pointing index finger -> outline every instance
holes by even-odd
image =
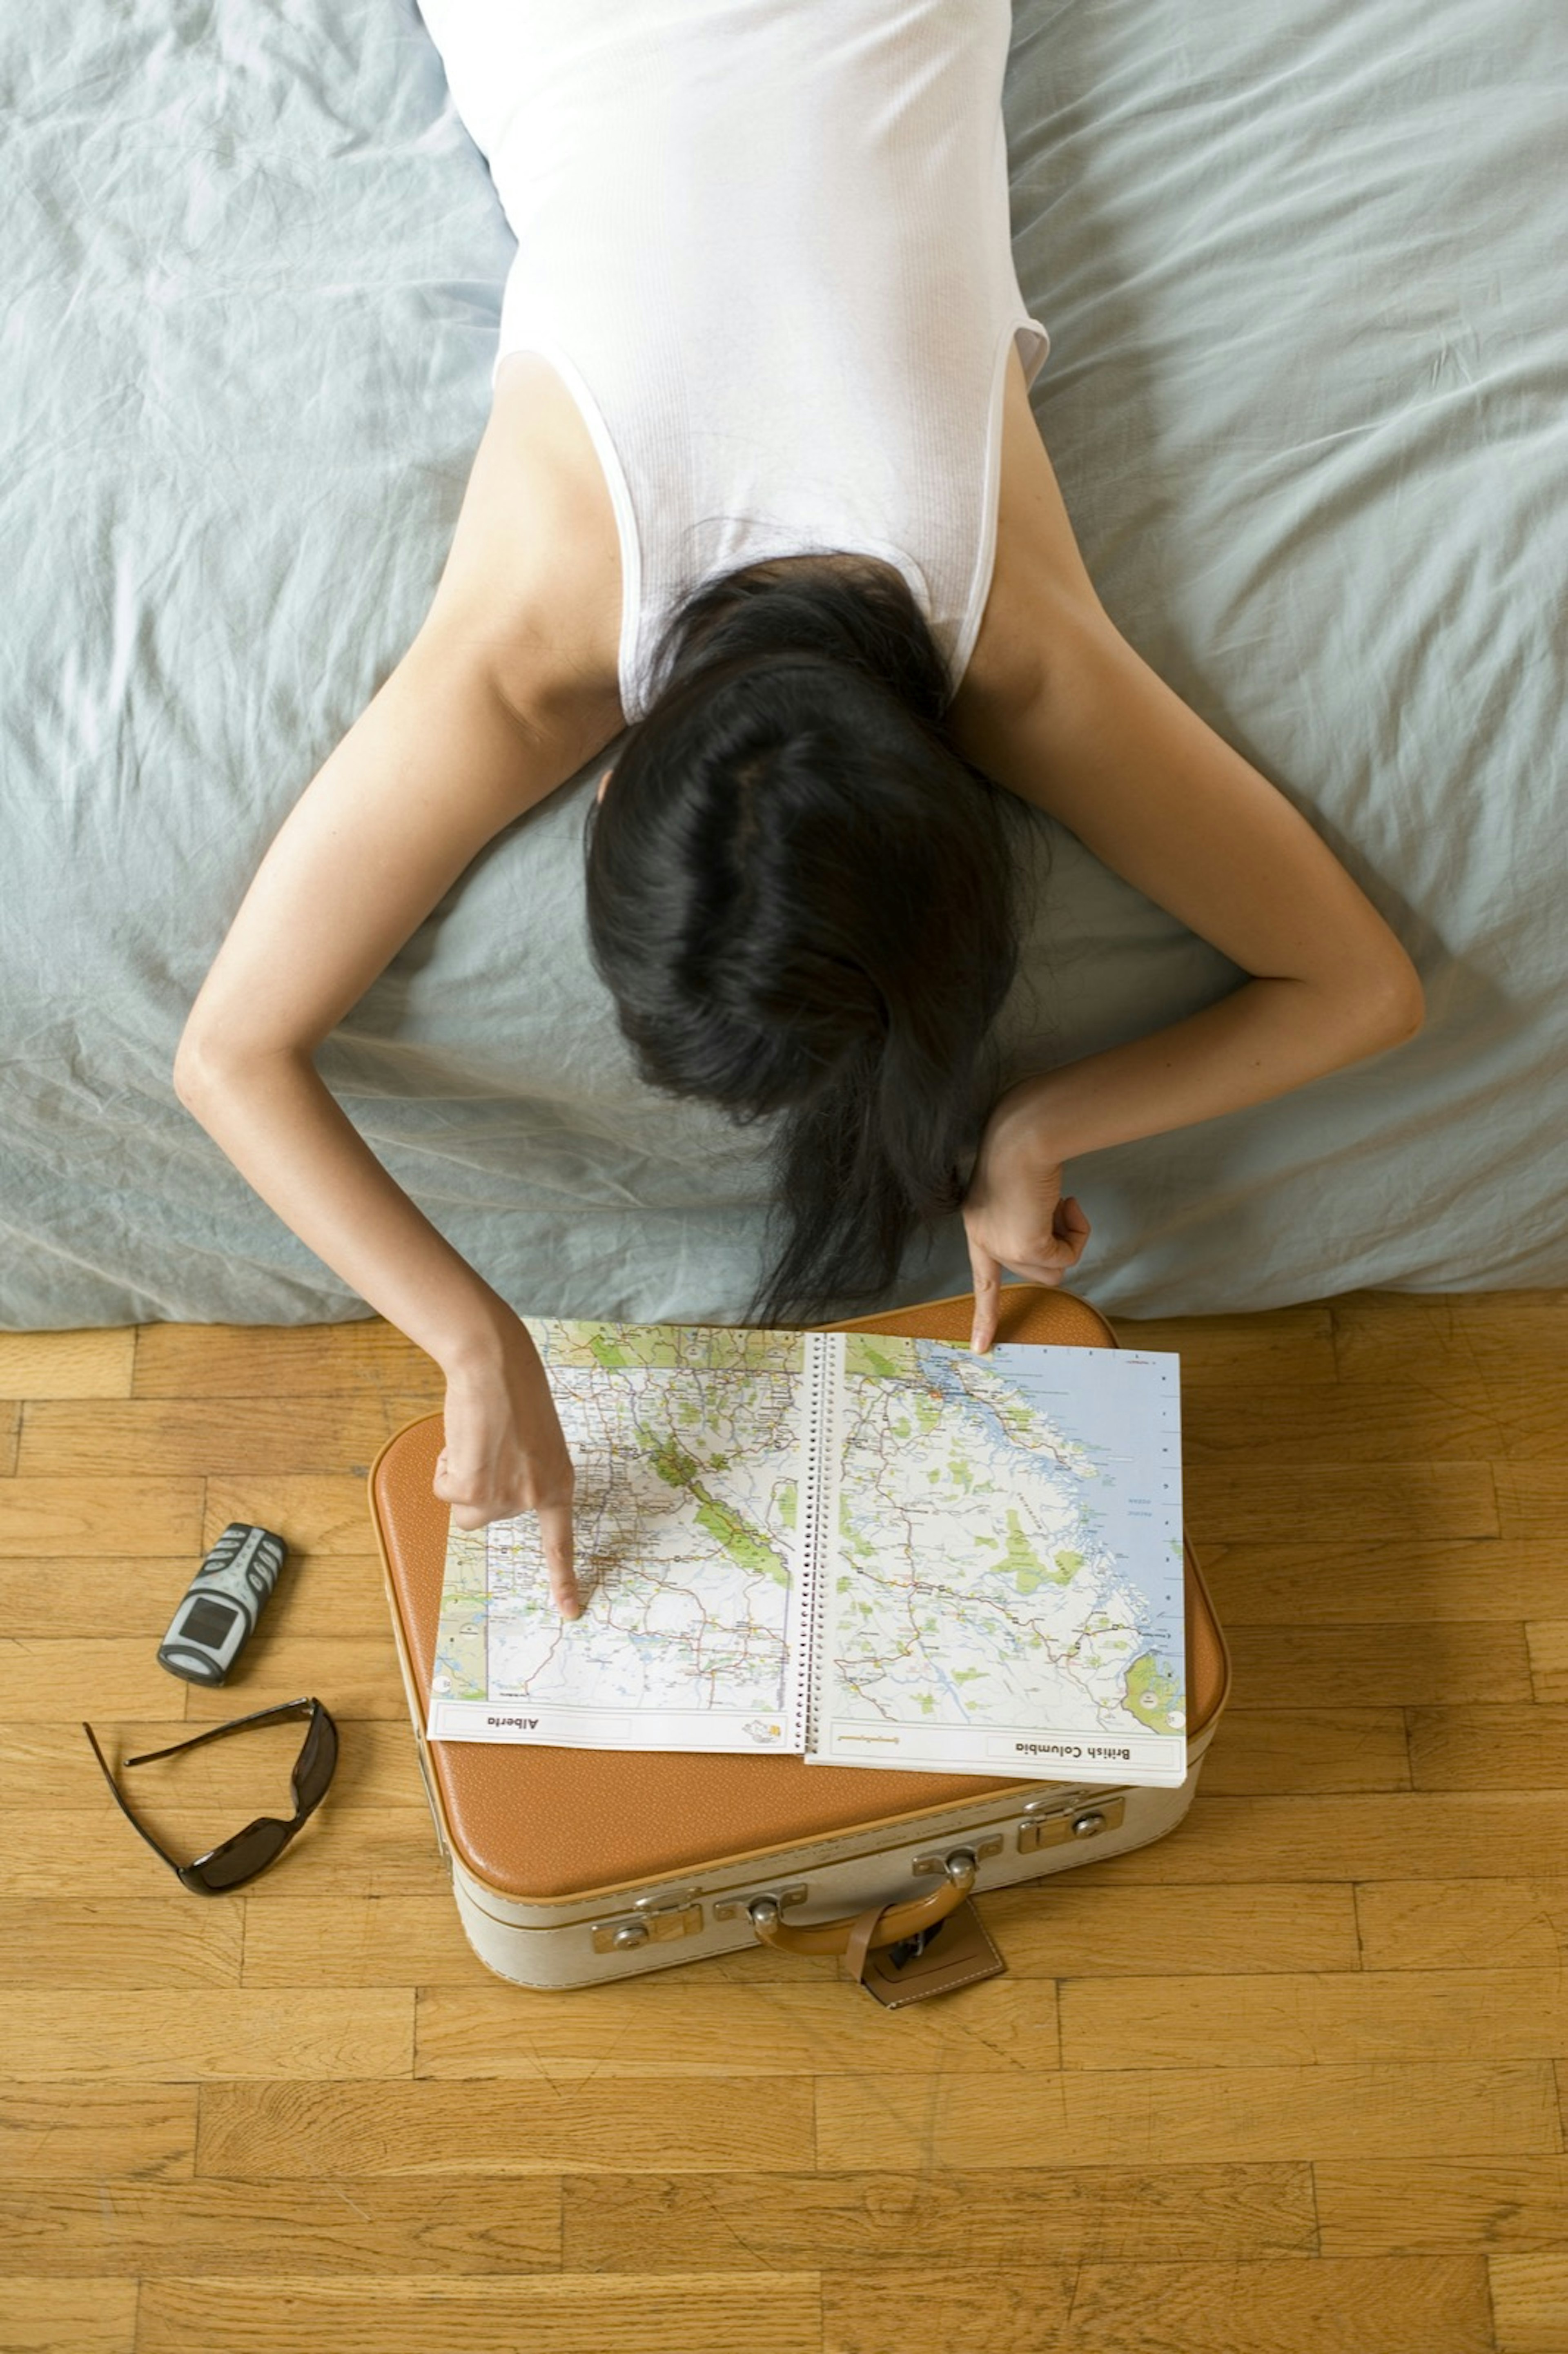
[[[969,1246],[973,1283],[974,1312],[970,1346],[977,1354],[988,1352],[993,1344],[1000,1313],[1000,1263],[971,1239]]]
[[[542,1548],[554,1601],[564,1617],[574,1618],[581,1615],[582,1605],[574,1570],[575,1548],[572,1511],[569,1504],[540,1505],[536,1512]]]

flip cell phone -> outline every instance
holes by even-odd
[[[258,1525],[231,1522],[208,1552],[180,1603],[156,1654],[159,1663],[178,1678],[200,1684],[221,1685],[257,1624],[262,1608],[272,1591],[287,1551],[281,1536]]]

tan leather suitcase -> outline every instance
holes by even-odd
[[[503,1978],[535,1988],[590,1985],[762,1942],[815,1953],[887,1947],[932,1925],[970,1894],[1122,1852],[1168,1833],[1185,1814],[1229,1684],[1229,1658],[1190,1546],[1186,1579],[1189,1775],[1176,1790],[810,1766],[796,1757],[615,1752],[426,1741],[424,1735],[449,1515],[429,1485],[442,1439],[439,1415],[408,1425],[384,1447],[369,1474],[370,1500],[424,1782],[464,1928],[480,1959]],[[1005,1289],[1000,1340],[1114,1347],[1111,1329],[1089,1305],[1063,1292],[1022,1285]],[[973,1303],[965,1296],[855,1321],[845,1329],[967,1340]]]

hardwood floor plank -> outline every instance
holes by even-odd
[[[1566,1556],[1562,1542],[1489,1537],[1460,1542],[1382,1540],[1373,1547],[1358,1539],[1263,1545],[1204,1543],[1201,1556],[1205,1580],[1228,1636],[1245,1626],[1300,1627],[1496,1620],[1515,1623],[1561,1608]]]
[[[1493,2256],[1489,2263],[1499,2354],[1562,2354],[1568,2342],[1568,2254],[1560,2248],[1553,2253]]]
[[[1061,1988],[1063,2065],[1092,2071],[1125,2068],[1260,2068],[1282,2062],[1348,2063],[1383,2061],[1435,2061],[1461,2051],[1469,2062],[1550,2059],[1568,2052],[1568,1976],[1547,1970],[1454,1969],[1286,1976],[1072,1979]]]
[[[62,1716],[90,1721],[101,1739],[123,1718],[169,1722],[170,1701],[179,1693],[178,1681],[156,1662],[155,1649],[177,1603],[182,1587],[164,1605],[156,1596],[137,1595],[124,1608],[133,1631],[94,1638],[54,1641],[8,1636],[0,1639],[0,1713],[12,1726],[58,1723]],[[78,1724],[76,1737],[88,1775],[101,1778]],[[104,1616],[114,1624],[121,1615],[111,1605]],[[238,1713],[229,1690],[227,1713]],[[82,1782],[73,1769],[73,1784]]]
[[[266,1511],[265,1523],[285,1538],[291,1554],[298,1553],[371,1557],[376,1547],[364,1477],[346,1471],[333,1473],[269,1472],[263,1491],[257,1477],[244,1469],[237,1473],[215,1471],[207,1478],[200,1546],[209,1547],[232,1522],[256,1522]]]
[[[91,1557],[22,1557],[0,1561],[0,1622],[8,1635],[42,1639],[88,1639],[131,1631],[128,1612],[159,1637],[198,1566],[200,1548],[187,1553],[142,1559],[108,1553]],[[266,1626],[299,1616],[319,1631],[323,1626],[341,1637],[372,1639],[385,1636],[389,1621],[379,1562],[373,1554],[323,1555],[300,1552],[291,1543],[288,1560],[267,1609]]]
[[[0,2085],[0,2179],[55,2183],[81,2179],[94,2183],[129,2178],[146,2185],[188,2179],[194,2172],[197,2097],[194,2084],[135,2086],[49,2083]]]
[[[1203,1788],[1212,1795],[1287,1794],[1319,1795],[1330,1791],[1408,1788],[1410,1776],[1404,1712],[1396,1707],[1250,1708],[1232,1702],[1202,1765]],[[1245,1681],[1238,1674],[1237,1691],[1264,1693],[1269,1687],[1255,1665]],[[1234,1652],[1237,1637],[1229,1635]],[[1279,1689],[1294,1691],[1288,1681]]]
[[[137,2283],[127,2278],[65,2279],[0,2276],[0,2354],[132,2354],[136,2327]]]
[[[1212,1797],[1201,1787],[1190,1814],[1175,1831],[1161,1840],[1090,1867],[1101,1883],[1320,1880],[1327,1863],[1348,1880],[1408,1878],[1493,1878],[1568,1869],[1568,1812],[1547,1793],[1440,1793],[1336,1794],[1320,1798]]]
[[[44,1400],[30,1404],[24,1420],[17,1473],[37,1478],[189,1476],[240,1472],[252,1480],[280,1474],[364,1473],[386,1439],[430,1405],[428,1396],[347,1395],[330,1392],[317,1396],[275,1396],[210,1402],[201,1397],[108,1401]]]
[[[58,1557],[108,1551],[131,1558],[198,1554],[203,1496],[200,1479],[177,1478],[113,1479],[88,1474],[67,1478],[14,1477],[0,1482],[0,1556]]]
[[[1344,1295],[1329,1303],[1338,1365],[1346,1379],[1394,1384],[1469,1379],[1489,1372],[1520,1376],[1558,1374],[1563,1363],[1563,1333],[1568,1328],[1568,1292],[1539,1289],[1490,1294],[1419,1295],[1387,1292]]]
[[[1034,2251],[1063,2262],[1138,2262],[1169,2256],[1229,2263],[1316,2253],[1317,2239],[1308,2169],[1300,2164],[1144,2168],[1124,2166],[957,2172],[842,2172],[764,2176],[567,2175],[563,2180],[563,2261],[568,2270],[734,2270],[754,2266],[850,2268],[906,2265],[913,2248],[928,2263],[1004,2266]]]
[[[1240,1458],[1194,1461],[1183,1470],[1184,1513],[1201,1555],[1206,1544],[1300,1543],[1306,1532],[1338,1526],[1356,1527],[1364,1543],[1425,1537],[1449,1541],[1545,1532],[1523,1525],[1517,1510],[1504,1531],[1491,1463],[1486,1461],[1313,1463],[1309,1466]],[[1509,1467],[1515,1481],[1536,1470],[1537,1466]]]
[[[30,1399],[51,1397],[124,1397],[130,1395],[136,1339],[133,1328],[71,1330],[40,1333],[0,1332],[0,1396]]]
[[[982,1914],[1015,1977],[1147,1976],[1152,1956],[1174,1974],[1356,1969],[1360,1961],[1352,1890],[1348,1883],[1126,1888],[1105,1887],[1092,1872],[1065,1873],[989,1893],[980,1900]]]
[[[244,1903],[266,1903],[275,1892],[328,1905],[353,1896],[441,1893],[450,1903],[450,1875],[440,1858],[428,1809],[409,1807],[334,1809],[331,1796]],[[59,1897],[80,1886],[82,1855],[90,1856],[94,1896],[103,1901],[155,1896],[175,1884],[166,1869],[126,1825],[118,1824],[106,1792],[80,1808],[15,1808],[5,1818],[6,1893],[10,1895]],[[237,1826],[228,1815],[216,1821],[211,1806],[161,1809],[148,1820],[173,1853],[196,1855]]]
[[[27,1899],[0,1893],[0,1987],[57,1990],[236,1987],[239,1982],[243,1917],[238,1905],[198,1905],[168,1876],[168,1896],[110,1903],[96,1897]]]
[[[1510,1622],[1409,1624],[1347,1627],[1240,1627],[1228,1629],[1237,1700],[1244,1705],[1270,1693],[1290,1706],[1361,1706],[1529,1701],[1531,1695],[1530,1663],[1521,1626]]]
[[[110,2179],[38,2185],[0,2179],[0,2242],[17,2268],[49,2275],[103,2273],[269,2275],[278,2269],[281,2250],[294,2273],[440,2274],[558,2271],[561,2253],[560,2188],[555,2177],[475,2177],[446,2185],[447,2202],[433,2204],[427,2186],[378,2177],[299,2183],[200,2180],[157,2184]]]
[[[1534,1695],[1542,1703],[1568,1702],[1568,1617],[1531,1622],[1526,1628]]]
[[[286,2273],[268,2285],[249,2277],[149,2280],[143,2286],[134,2354],[428,2354],[436,2347],[474,2354],[605,2354],[605,2349],[634,2346],[645,2354],[801,2354],[821,2345],[821,2301],[816,2276],[755,2273],[736,2276],[567,2277],[467,2280],[387,2275],[341,2283]]]
[[[21,1407],[18,1402],[0,1399],[0,1479],[14,1476],[18,1464],[21,1421]]]
[[[66,2079],[138,2083],[264,2075],[280,2080],[408,2076],[413,2059],[413,1990],[292,1990],[286,1996],[230,1988],[219,2005],[195,2001],[187,1990],[100,1989],[91,2004],[63,2007],[51,1991],[11,1990],[0,2012],[0,2073],[20,2081]]]
[[[1270,1382],[1243,1376],[1231,1385],[1198,1385],[1182,1394],[1182,1447],[1184,1466],[1260,1458],[1273,1465],[1308,1469],[1325,1461],[1340,1467],[1374,1464],[1396,1469],[1449,1462],[1479,1463],[1508,1452],[1509,1426],[1491,1385],[1475,1382],[1455,1385],[1445,1395],[1385,1382],[1297,1383],[1290,1378]]]
[[[246,1654],[246,1679],[254,1685],[263,1684],[268,1695],[319,1694],[327,1703],[345,1740],[355,1723],[373,1719],[400,1728],[412,1754],[408,1706],[389,1621],[380,1634],[345,1638],[324,1630],[303,1603],[298,1609],[264,1618]],[[191,1685],[186,1712],[192,1723],[221,1721],[236,1713],[235,1686],[211,1688]]]
[[[1559,1449],[1555,1458],[1525,1462],[1500,1460],[1494,1465],[1499,1534],[1510,1539],[1552,1542],[1561,1550],[1568,1520],[1568,1450]]]
[[[1258,2069],[1127,2069],[1114,2074],[1075,2069],[1016,2084],[1009,2077],[950,2074],[938,2078],[829,2076],[818,2087],[818,2163],[826,2169],[1120,2165],[1163,2167],[1236,2161],[1451,2155],[1507,2156],[1557,2151],[1562,2146],[1555,2083],[1548,2062],[1486,2063],[1451,2060],[1439,2063],[1347,2063]]]
[[[132,1776],[139,1803],[154,1808],[161,1800],[224,1808],[287,1801],[290,1771],[300,1746],[298,1723],[269,1727],[186,1754],[183,1758],[136,1768]],[[346,1804],[428,1809],[406,1714],[402,1722],[341,1718],[339,1763],[329,1802],[336,1812]],[[0,1810],[51,1804],[67,1793],[85,1805],[94,1794],[79,1770],[92,1764],[79,1722],[0,1724]],[[114,1716],[112,1755],[136,1755],[154,1751],[197,1729],[178,1713],[137,1719]],[[168,1677],[164,1686],[176,1711],[182,1712],[186,1687]],[[246,1703],[242,1685],[228,1685],[229,1713],[238,1714]],[[105,1787],[102,1804],[112,1811],[113,1802]]]
[[[263,1397],[368,1391],[428,1397],[431,1405],[439,1405],[444,1384],[438,1365],[382,1319],[366,1318],[334,1325],[291,1327],[162,1324],[143,1327],[138,1334],[132,1394],[140,1398]],[[5,1362],[0,1343],[0,1373]],[[46,1394],[28,1388],[22,1394]]]
[[[1418,1788],[1520,1789],[1568,1788],[1568,1705],[1471,1706],[1411,1709],[1408,1721],[1413,1780]]]
[[[1177,1352],[1181,1359],[1181,1378],[1184,1394],[1202,1384],[1233,1389],[1240,1382],[1288,1380],[1297,1384],[1330,1384],[1339,1379],[1330,1306],[1324,1302],[1245,1314],[1171,1320],[1114,1318],[1115,1329],[1122,1346],[1139,1350]]]
[[[1004,2269],[911,2265],[903,2274],[826,2274],[823,2279],[824,2354],[887,2354],[888,2348],[924,2343],[955,2354],[1492,2354],[1493,2343],[1485,2266],[1480,2259],[1260,2261],[1230,2266],[1199,2264],[1062,2265],[1016,2263]]]
[[[664,1978],[565,1992],[533,1992],[498,1984],[421,1990],[417,2016],[416,2073],[424,2078],[539,2079],[564,2086],[575,2081],[682,2076],[797,2076],[817,2073],[961,2069],[1008,2073],[1057,2066],[1056,1990],[1052,1982],[1007,1977],[975,1985],[900,2014],[898,2034],[888,2034],[888,2015],[863,1995],[852,2005],[845,1984],[696,1985]]]
[[[558,2089],[535,2083],[320,2083],[305,2087],[279,2083],[214,2083],[201,2087],[196,2171],[201,2176],[286,2180],[366,2175],[437,2177],[482,2170],[510,2175],[587,2170],[748,2173],[798,2170],[811,2164],[811,2085],[810,2078],[769,2079],[765,2101],[756,2099],[756,2080],[744,2075],[728,2080],[715,2078],[569,2083]]]
[[[1509,1967],[1539,1969],[1558,1967],[1568,1938],[1568,1876],[1486,1879],[1368,1881],[1356,1888],[1355,1897],[1365,1966],[1370,1970],[1418,1969],[1425,1967],[1487,1967],[1502,1959]]]
[[[1323,2160],[1313,2168],[1324,2253],[1333,2254],[1517,2252],[1562,2252],[1568,2209],[1568,2158],[1544,2155],[1499,2162],[1478,2159],[1353,2163]]]
[[[197,1565],[199,1552],[142,1558],[109,1551],[102,1554],[79,1557],[21,1556],[0,1560],[0,1623],[8,1636],[43,1640],[92,1640],[130,1631],[125,1614],[133,1611],[139,1623],[151,1623],[154,1596],[168,1596],[168,1607],[155,1631],[158,1638]],[[168,1679],[171,1693],[176,1690],[175,1679]]]

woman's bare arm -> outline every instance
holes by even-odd
[[[1052,1281],[1077,1258],[1087,1226],[1056,1218],[1061,1165],[1080,1153],[1204,1120],[1271,1097],[1412,1037],[1423,1018],[1421,984],[1402,946],[1308,823],[1268,781],[1179,700],[1113,628],[1077,563],[1062,560],[1065,516],[1038,435],[1015,471],[1015,499],[1028,502],[1033,534],[1016,532],[1008,558],[1010,664],[976,680],[954,732],[962,750],[990,775],[1054,815],[1111,868],[1235,961],[1252,979],[1222,1002],[1142,1039],[1021,1082],[994,1108],[966,1212],[977,1282],[979,1345],[989,1345],[1000,1266]]]
[[[193,1008],[176,1059],[177,1092],[261,1196],[329,1267],[434,1358],[447,1373],[446,1437],[436,1489],[465,1527],[527,1508],[537,1511],[556,1599],[572,1609],[571,1468],[543,1369],[521,1320],[429,1222],[378,1162],[317,1076],[314,1052],[487,842],[585,765],[622,726],[616,681],[619,557],[610,507],[585,429],[565,389],[544,365],[513,359],[503,368],[436,599],[414,644],[307,789],[268,852]]]
[[[606,726],[541,694],[533,715],[502,692],[471,639],[435,627],[423,633],[309,787],[269,851],[193,1008],[175,1063],[176,1091],[260,1195],[356,1292],[437,1360],[447,1378],[447,1449],[437,1487],[463,1527],[525,1508],[535,1511],[557,1600],[572,1608],[571,1470],[542,1368],[515,1314],[423,1215],[376,1160],[316,1074],[313,1054],[488,840],[575,771],[608,739]]]

